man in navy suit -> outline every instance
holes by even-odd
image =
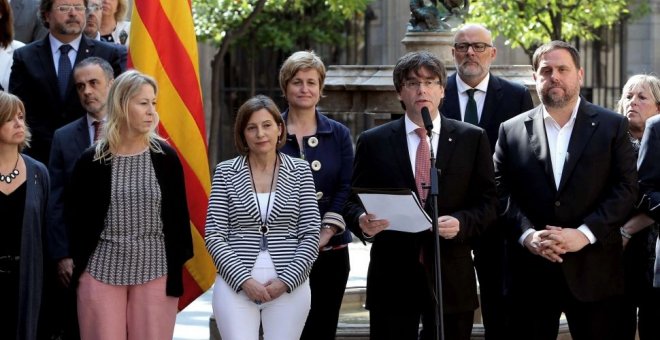
[[[448,78],[445,100],[440,109],[443,115],[449,118],[469,122],[486,130],[492,151],[494,151],[499,127],[501,123],[521,113],[533,109],[533,102],[527,87],[490,74],[490,66],[496,57],[497,51],[493,45],[491,32],[483,26],[476,24],[463,25],[456,33],[452,50],[457,72]],[[507,293],[509,279],[506,240],[504,236],[502,221],[497,221],[493,226],[489,226],[481,237],[475,241],[474,249],[475,265],[479,281],[481,309],[486,339],[506,339],[507,328],[510,324],[510,298]],[[470,99],[469,90],[473,90],[473,103],[472,120],[470,120]]]
[[[51,179],[51,195],[49,199],[48,210],[47,232],[49,256],[57,263],[57,276],[62,288],[58,305],[65,339],[74,339],[78,337],[78,329],[76,309],[76,295],[74,290],[70,290],[69,286],[74,266],[69,249],[69,229],[64,222],[63,211],[64,190],[69,180],[75,164],[82,152],[93,144],[106,117],[106,105],[109,90],[114,78],[112,66],[106,61],[97,57],[89,57],[77,64],[73,72],[75,87],[82,105],[87,113],[82,117],[55,131],[50,156],[48,169]]]
[[[429,191],[420,184],[419,189],[415,177],[429,175],[430,166],[419,166],[427,157],[416,157],[418,148],[423,153],[424,143],[437,154],[436,165],[439,171],[438,223],[441,248],[441,267],[443,280],[444,332],[447,339],[459,340],[471,338],[474,311],[477,307],[476,281],[471,254],[471,242],[495,218],[496,202],[492,157],[484,129],[440,116],[438,108],[443,99],[446,76],[444,65],[432,53],[421,51],[407,54],[398,61],[393,74],[394,85],[405,112],[404,117],[362,133],[357,142],[352,182],[352,187],[369,188],[409,188],[423,203],[427,212],[431,211],[430,200],[425,200]],[[345,218],[350,228],[360,239],[373,242],[367,280],[367,307],[370,313],[370,339],[375,340],[417,340],[420,318],[424,327],[422,339],[433,339],[434,319],[433,272],[435,257],[433,251],[434,235],[429,231],[410,233],[388,230],[389,222],[365,211],[353,195],[347,203]],[[421,113],[423,108],[428,109],[433,122],[432,137],[426,137]]]
[[[494,159],[498,194],[508,201],[506,215],[514,221],[510,226],[511,240],[519,245],[512,248],[512,263],[515,329],[511,339],[556,339],[561,312],[565,313],[573,339],[624,339],[621,333],[623,282],[622,243],[619,229],[627,219],[637,197],[637,179],[634,154],[628,135],[628,122],[625,117],[590,103],[579,96],[584,72],[580,65],[580,55],[574,47],[562,41],[553,41],[539,47],[533,55],[534,79],[542,104],[501,124]]]
[[[71,67],[87,57],[96,56],[105,59],[112,65],[115,76],[119,75],[125,68],[126,50],[85,37],[82,33],[84,28],[87,0],[42,0],[40,6],[40,14],[43,25],[49,29],[49,33],[44,39],[36,41],[15,51],[13,56],[14,60],[9,85],[9,92],[15,94],[24,102],[26,110],[26,119],[31,129],[32,135],[31,147],[26,152],[47,165],[54,130],[84,115],[85,112],[74,90],[72,76],[67,77],[63,93],[61,93],[58,81],[62,52],[61,45],[70,45],[70,50],[66,53]]]

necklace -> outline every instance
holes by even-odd
[[[5,182],[9,185],[20,173],[20,172],[17,168],[18,162],[20,157],[21,156],[17,155],[17,159],[14,168],[15,169],[6,175],[0,174],[0,182]]]
[[[272,192],[275,176],[278,159],[277,156],[274,164],[270,187],[269,188],[268,197],[266,209],[265,219],[262,215],[257,190],[253,174],[249,160],[249,155],[248,157],[248,166],[253,187],[256,202],[258,208],[261,225],[259,230],[262,236],[260,242],[260,250],[264,251],[268,250],[268,246],[267,235],[269,231],[269,228],[267,224],[267,220],[269,215],[270,204]]]

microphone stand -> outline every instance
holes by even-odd
[[[426,126],[427,134],[430,140],[430,154],[431,158],[430,179],[431,183],[430,190],[428,194],[430,201],[432,213],[432,230],[434,242],[434,253],[435,257],[434,266],[435,273],[434,277],[435,289],[435,297],[436,307],[434,311],[436,329],[435,330],[435,340],[444,340],[444,315],[442,299],[442,286],[440,242],[438,227],[438,207],[437,205],[439,193],[439,185],[438,181],[439,171],[436,166],[436,159],[433,151],[432,124],[430,126]]]

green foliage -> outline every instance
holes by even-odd
[[[593,40],[598,38],[595,34],[597,28],[604,27],[610,27],[624,17],[629,16],[631,5],[639,5],[635,9],[638,14],[648,0],[499,0],[474,0],[471,5],[468,21],[478,23],[482,23],[492,31],[495,36],[501,35],[506,39],[505,43],[515,47],[520,46],[530,55],[536,47],[551,40],[561,40],[568,41],[578,38],[585,40]]]
[[[337,42],[337,33],[342,31],[342,26],[344,21],[362,13],[370,0],[267,0],[263,12],[256,16],[250,27],[250,32],[243,41],[257,44],[285,50],[290,48],[303,41],[311,41],[325,43]],[[217,46],[221,44],[227,33],[238,28],[253,11],[257,0],[193,0],[193,13],[197,37],[201,40],[210,42]]]

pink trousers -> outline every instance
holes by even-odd
[[[176,318],[178,298],[166,296],[166,276],[161,277],[140,285],[123,286],[106,284],[95,279],[88,272],[84,272],[80,278],[77,293],[77,305],[81,340],[155,340],[172,339]]]

